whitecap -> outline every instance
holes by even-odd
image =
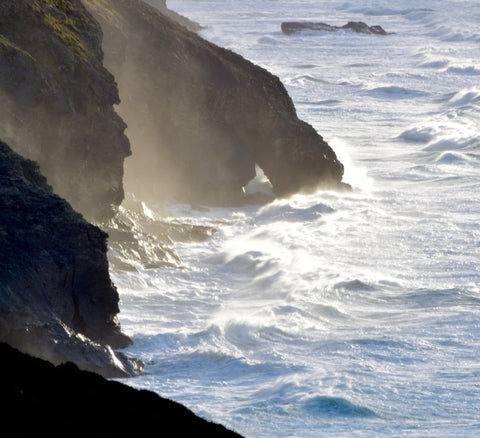
[[[430,126],[424,127],[414,127],[407,130],[400,134],[397,138],[410,142],[415,143],[426,143],[432,140],[439,133],[438,128]]]
[[[480,75],[480,70],[479,68],[475,66],[470,65],[468,66],[452,66],[447,69],[447,72],[462,75]]]
[[[285,82],[288,84],[293,84],[297,83],[304,84],[307,82],[319,83],[320,84],[331,85],[331,83],[323,79],[310,75],[306,74],[308,75],[300,75],[290,79],[287,79]]]
[[[419,65],[420,68],[437,69],[444,69],[448,66],[450,62],[447,60],[443,59],[439,59],[435,60],[436,59],[432,60],[429,60],[424,62]]]
[[[437,164],[462,164],[468,162],[469,160],[467,156],[461,153],[455,152],[445,152],[440,155],[436,161]]]
[[[471,88],[462,90],[458,92],[451,97],[448,102],[450,106],[462,107],[466,106],[475,105],[480,105],[480,89],[476,87]]]
[[[431,31],[426,34],[429,36],[434,37],[447,42],[459,42],[472,41],[476,42],[480,41],[480,34],[476,33],[470,33],[463,31],[455,31],[451,28],[444,25],[438,25]]]
[[[339,283],[338,283],[333,287],[336,289],[361,292],[372,292],[378,290],[377,288],[373,286],[363,282],[358,279],[354,279],[356,280],[347,281],[343,281]]]
[[[333,213],[334,209],[326,204],[318,203],[310,206],[304,207],[301,206],[297,207],[284,200],[278,200],[262,208],[260,211],[257,219],[259,223],[264,221],[268,222],[287,221],[298,222],[313,221],[326,214]]]
[[[445,151],[463,149],[480,144],[480,136],[474,136],[466,138],[461,138],[453,137],[443,138],[427,146],[423,151]]]

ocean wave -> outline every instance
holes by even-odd
[[[465,107],[470,106],[468,107],[476,106],[480,105],[480,88],[474,87],[465,89],[458,92],[449,98],[448,105],[452,107]]]
[[[415,97],[419,97],[428,95],[428,93],[421,91],[398,86],[384,86],[380,87],[377,87],[366,91],[368,94],[374,97],[385,99],[385,98],[392,99],[403,99]]]
[[[316,64],[298,64],[293,66],[297,69],[312,69],[318,67]]]
[[[448,307],[453,305],[458,306],[463,302],[465,305],[472,304],[471,295],[458,288],[442,289],[428,289],[422,288],[406,294],[403,298],[410,307],[430,309],[436,307]]]
[[[331,100],[313,101],[295,101],[295,104],[300,105],[323,106],[334,106],[338,105],[342,103],[342,101],[333,99],[329,99]]]
[[[328,396],[315,396],[304,402],[303,407],[312,414],[333,417],[375,417],[378,415],[372,410],[367,407],[355,404],[345,398]]]
[[[447,69],[447,72],[462,75],[476,75],[474,76],[480,75],[480,69],[476,66],[469,65],[467,66],[452,66]]]
[[[333,213],[335,210],[331,207],[325,204],[319,203],[309,206],[304,207],[295,205],[287,200],[279,200],[281,201],[276,201],[262,208],[259,213],[257,219],[258,222],[275,222],[279,221],[296,222],[313,221],[324,215]]]
[[[345,3],[339,9],[348,11],[354,13],[361,13],[368,16],[393,16],[397,15],[406,16],[411,19],[422,19],[426,16],[430,15],[436,11],[428,8],[393,8],[389,6],[383,6],[376,4],[375,7],[363,7],[358,5],[358,3]]]
[[[443,59],[434,59],[432,60],[427,60],[423,62],[419,65],[420,68],[437,69],[439,70],[447,68],[450,62],[449,60]]]
[[[288,85],[299,83],[302,84],[309,82],[327,85],[332,85],[332,83],[323,79],[310,75],[306,74],[308,75],[301,75],[288,79],[285,80],[285,83]]]
[[[361,280],[355,279],[356,280],[344,281],[340,282],[334,285],[334,289],[338,289],[352,291],[373,292],[379,289],[376,287],[363,282]]]
[[[238,348],[248,350],[258,346],[261,343],[275,343],[277,342],[291,344],[298,346],[302,343],[302,339],[295,334],[286,331],[270,324],[266,321],[262,324],[243,321],[235,322],[232,321],[226,324],[224,333],[227,340]]]
[[[456,152],[444,152],[436,159],[436,163],[439,164],[462,164],[470,162],[470,160],[468,156],[464,154]]]
[[[471,136],[467,137],[451,137],[443,138],[430,144],[422,150],[426,151],[438,151],[438,152],[454,150],[464,149],[480,145],[480,136]]]
[[[476,33],[472,33],[464,30],[460,31],[456,31],[454,27],[448,27],[442,24],[443,25],[432,25],[433,29],[427,33],[427,35],[433,37],[437,38],[442,41],[449,42],[464,42],[468,41],[475,42],[480,42],[480,34]]]
[[[272,37],[266,36],[262,37],[261,36],[258,40],[258,43],[264,45],[271,45],[276,46],[282,44],[280,41]]]
[[[427,143],[432,140],[439,133],[438,128],[430,126],[426,126],[422,127],[415,127],[408,129],[399,135],[397,138],[406,141],[414,143]]]

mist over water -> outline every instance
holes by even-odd
[[[245,1],[169,0],[168,7],[206,26],[200,35],[247,58],[278,75],[287,88],[301,118],[314,126],[345,164],[345,180],[355,188],[352,192],[321,191],[310,196],[297,195],[265,205],[236,208],[199,208],[186,205],[143,203],[135,221],[192,224],[211,230],[200,238],[171,243],[179,258],[171,267],[151,268],[132,263],[133,269],[113,268],[112,275],[121,295],[121,327],[135,342],[126,352],[146,360],[148,374],[126,382],[181,402],[201,416],[223,424],[248,437],[392,436],[471,437],[479,435],[478,398],[480,391],[480,177],[480,4],[468,1],[404,1],[316,2],[309,0]],[[349,32],[282,35],[281,21],[318,21],[341,26],[351,20],[381,26],[393,36],[361,35]]]

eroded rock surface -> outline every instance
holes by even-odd
[[[255,175],[255,163],[261,168],[269,179],[277,196],[285,196],[305,190],[339,187],[343,173],[343,167],[330,147],[310,125],[298,119],[293,103],[280,80],[261,67],[255,65],[236,54],[206,41],[140,0],[84,0],[101,24],[104,34],[105,63],[118,81],[122,102],[118,110],[128,125],[128,134],[132,144],[133,156],[128,160],[126,184],[141,198],[150,197],[155,199],[208,204],[236,204],[245,202],[242,189]]]
[[[140,364],[113,351],[131,344],[129,338],[122,333],[117,319],[119,296],[109,277],[107,255],[106,234],[98,228],[86,222],[80,214],[76,213],[66,201],[52,193],[46,179],[41,175],[37,164],[18,155],[4,143],[0,143],[0,339],[24,351],[55,363],[71,361],[84,369],[95,371],[111,378],[132,375],[140,371]]]
[[[56,193],[68,200],[75,209],[92,218],[111,217],[114,213],[114,207],[123,201],[123,165],[125,157],[130,154],[129,142],[124,133],[126,125],[114,111],[114,105],[119,103],[118,91],[113,76],[103,67],[103,53],[101,47],[102,32],[98,24],[79,0],[1,0],[0,8],[0,137],[23,156],[37,161]]]

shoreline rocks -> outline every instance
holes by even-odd
[[[181,437],[202,436],[213,438],[241,438],[240,435],[218,424],[202,419],[178,403],[161,397],[154,393],[144,390],[138,390],[115,381],[108,381],[94,373],[79,370],[74,364],[68,363],[55,367],[49,363],[23,354],[5,344],[0,344],[0,389],[2,396],[7,402],[2,409],[2,434],[9,437],[38,436],[61,437],[116,437],[177,436]]]
[[[289,35],[305,31],[337,32],[341,30],[350,30],[356,33],[366,34],[389,35],[392,33],[387,33],[380,25],[369,26],[363,22],[354,22],[352,21],[342,26],[334,26],[319,22],[283,22],[281,25],[281,29],[284,34]]]
[[[132,342],[121,330],[117,319],[119,296],[109,277],[107,254],[106,234],[95,226],[90,224],[64,200],[53,193],[37,164],[21,157],[0,140],[0,340],[11,344],[23,351],[45,359],[57,364],[69,360],[83,368],[110,377],[125,377],[141,373],[141,363],[113,351],[127,346]]]

